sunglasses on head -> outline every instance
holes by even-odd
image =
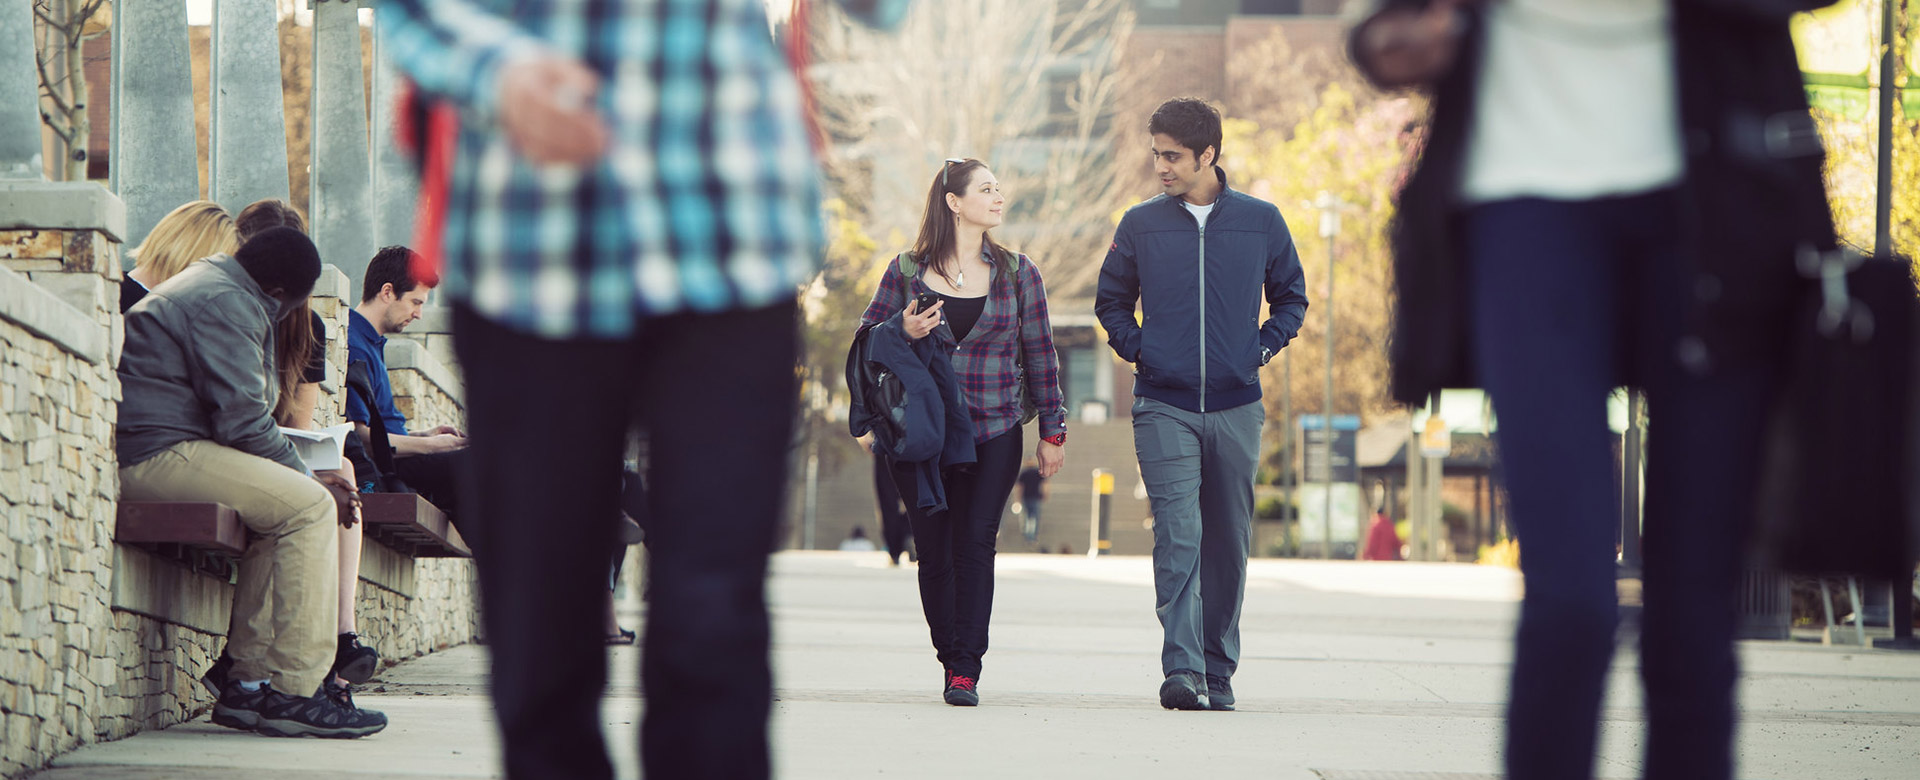
[[[967,159],[961,158],[946,158],[943,162],[943,166],[941,178],[941,184],[943,188],[948,186],[948,170],[952,165],[965,163]]]

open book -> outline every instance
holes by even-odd
[[[345,437],[355,429],[352,423],[346,423],[317,430],[308,430],[283,427],[278,428],[294,446],[298,455],[311,470],[318,471],[339,469],[345,461],[344,454]]]

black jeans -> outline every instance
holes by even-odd
[[[1021,464],[1023,431],[1018,427],[978,445],[976,465],[948,470],[942,475],[949,509],[929,516],[919,510],[916,480],[912,465],[893,463],[893,479],[906,503],[916,545],[921,601],[939,661],[957,674],[979,678],[988,641],[994,584],[994,561],[1000,521]]]
[[[892,561],[897,564],[900,557],[907,552],[907,544],[910,537],[909,523],[903,511],[900,493],[894,483],[884,455],[876,453],[872,456],[874,464],[874,482],[876,497],[881,518],[880,523],[886,551]]]
[[[457,522],[460,508],[460,487],[458,474],[468,468],[469,451],[464,449],[394,458],[395,474],[416,492]],[[461,528],[463,536],[467,529]]]
[[[601,736],[600,699],[606,676],[602,631],[607,583],[605,566],[617,543],[622,458],[630,426],[637,422],[650,436],[647,538],[653,569],[641,675],[648,704],[641,731],[643,774],[655,778],[767,778],[769,771],[767,727],[772,691],[764,581],[782,504],[795,401],[796,309],[790,302],[761,310],[650,319],[631,340],[544,340],[504,329],[461,307],[455,310],[455,347],[466,376],[472,460],[467,507],[481,540],[478,573],[492,656],[492,690],[508,778],[612,778],[612,769]]]

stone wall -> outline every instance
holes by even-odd
[[[356,619],[363,642],[381,652],[385,663],[397,662],[473,641],[479,634],[477,587],[470,559],[424,558],[414,560],[413,592],[410,597],[386,586],[362,579],[358,595]],[[379,543],[369,540],[370,547]]]
[[[197,680],[222,648],[233,588],[227,581],[172,557],[113,543],[118,485],[113,433],[120,390],[115,373],[122,329],[117,296],[124,211],[117,198],[94,185],[0,182],[0,655],[0,778],[22,775],[85,743],[115,739],[198,717],[213,701]],[[362,633],[391,663],[472,640],[479,626],[472,565],[467,559],[411,559],[369,539],[362,565],[358,616]],[[422,425],[463,425],[457,376],[410,341],[392,378]],[[314,307],[326,323],[329,371],[315,420],[323,426],[342,421],[348,296],[344,274],[329,267],[316,292]]]
[[[38,206],[77,205],[67,213],[85,216],[118,203],[95,185],[53,187],[30,193],[9,184],[0,192],[0,308],[0,519],[0,719],[0,775],[11,775],[85,742],[132,733],[133,714],[111,706],[128,684],[126,660],[151,661],[145,653],[129,652],[109,599],[112,576],[112,534],[118,483],[112,447],[119,389],[113,370],[113,327],[117,311],[118,243],[102,224],[87,225],[53,220],[44,228],[21,226],[16,218]]]
[[[318,335],[324,339],[327,361],[326,379],[322,384],[322,394],[313,417],[317,426],[326,427],[344,422],[345,401],[346,397],[345,374],[348,363],[348,316],[354,297],[348,291],[348,278],[339,268],[329,265],[324,267],[311,299],[311,305],[324,324],[324,332]]]
[[[396,409],[407,419],[411,431],[426,431],[441,425],[448,425],[464,430],[463,387],[459,375],[415,339],[393,338],[388,343],[386,353]]]

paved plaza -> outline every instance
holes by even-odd
[[[1159,633],[1152,614],[1151,566],[1145,557],[1001,556],[992,642],[975,710],[940,703],[941,672],[927,642],[911,567],[890,569],[880,553],[784,553],[776,557],[770,591],[776,614],[776,768],[781,778],[1281,778],[1287,780],[1476,780],[1495,777],[1518,576],[1508,569],[1462,565],[1255,560],[1250,565],[1235,713],[1169,712],[1157,707]],[[231,732],[201,720],[65,755],[38,778],[54,780],[109,778],[463,778],[496,776],[497,751],[485,696],[486,650],[468,645],[391,668],[357,697],[362,705],[387,711],[394,725],[380,735],[353,742],[272,739]],[[1920,777],[1920,655],[1794,642],[1744,642],[1739,777],[1890,780]],[[1638,778],[1643,725],[1630,642],[1612,676],[1598,777]],[[603,712],[621,777],[638,777],[634,731],[644,703],[637,688],[637,649],[620,647],[611,654],[613,684]],[[640,605],[626,603],[627,621],[638,622]]]

